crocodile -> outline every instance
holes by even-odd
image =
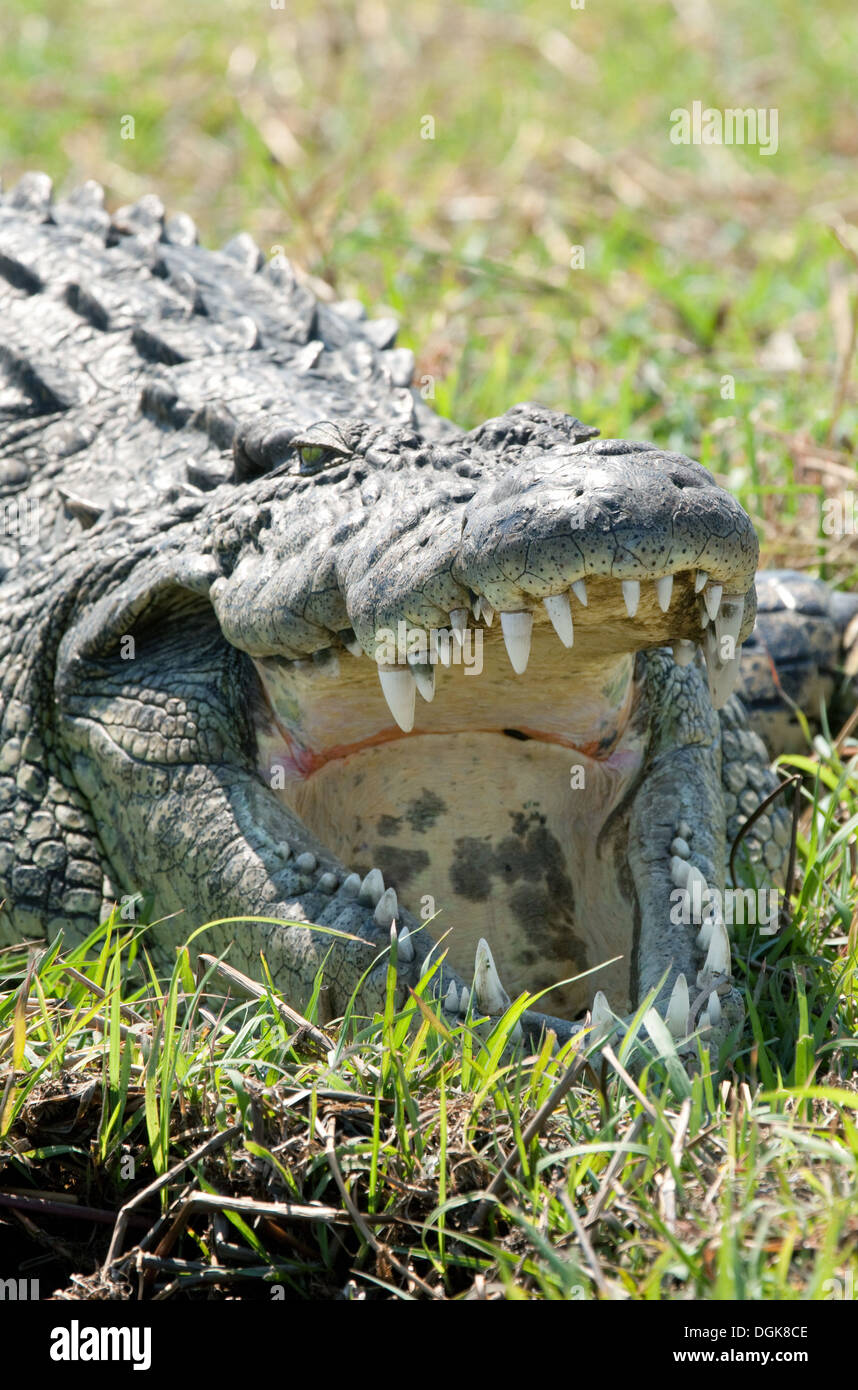
[[[721,1044],[742,1022],[742,997],[731,966],[728,854],[741,825],[752,883],[782,880],[790,842],[789,812],[778,799],[747,823],[778,784],[770,754],[803,738],[794,710],[835,701],[858,600],[790,571],[757,576],[758,544],[750,517],[699,463],[649,443],[607,439],[572,415],[524,402],[468,431],[437,415],[414,383],[414,354],[395,345],[396,324],[353,301],[325,302],[279,253],[267,259],[245,234],[215,252],[201,247],[193,221],[149,195],[111,214],[95,182],[55,199],[49,178],[32,173],[0,197],[0,506],[0,940],[83,940],[117,903],[125,920],[145,901],[154,958],[168,966],[195,928],[210,924],[192,942],[258,979],[265,969],[293,1007],[303,1009],[321,977],[326,1018],[380,1008],[392,959],[400,1001],[426,975],[441,1017],[496,1016],[525,991],[532,997],[520,1023],[530,1037],[549,1026],[564,1041],[590,1016],[590,1036],[603,1041],[650,995],[679,1047],[702,1034]]]

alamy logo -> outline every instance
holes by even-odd
[[[449,664],[462,664],[466,674],[480,675],[483,667],[483,630],[466,627],[458,630],[442,629],[428,631],[418,628],[409,628],[406,620],[399,620],[396,631],[390,628],[379,628],[375,634],[375,659],[378,665],[389,667],[409,663],[421,665]]]
[[[672,925],[707,925],[721,919],[726,925],[743,924],[759,926],[761,935],[768,936],[778,932],[778,892],[774,889],[749,889],[729,888],[722,891],[704,884],[696,877],[689,887],[673,889],[670,895],[671,907],[669,916]]]
[[[691,108],[676,108],[670,112],[670,139],[673,144],[717,145],[741,145],[758,146],[761,156],[775,155],[778,149],[778,110],[774,108],[721,109],[704,107],[702,101],[692,101]]]
[[[105,1327],[83,1326],[75,1319],[66,1327],[55,1327],[51,1333],[50,1358],[55,1361],[131,1361],[135,1370],[148,1370],[151,1365],[151,1328],[129,1327]]]

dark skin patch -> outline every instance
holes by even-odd
[[[377,846],[373,851],[374,861],[381,870],[386,885],[392,886],[399,892],[417,875],[429,866],[429,855],[423,850],[410,850],[388,844]]]
[[[393,837],[399,832],[401,825],[401,818],[385,814],[380,817],[376,824],[376,830],[378,834],[384,837]]]
[[[455,857],[450,868],[450,877],[455,892],[467,900],[477,902],[487,900],[491,893],[492,879],[497,873],[497,856],[490,842],[472,837],[465,837],[455,842]]]
[[[586,965],[586,947],[575,935],[575,896],[559,842],[546,827],[546,818],[536,810],[512,813],[513,834],[506,836],[496,845],[487,840],[465,837],[455,842],[455,858],[450,868],[450,878],[456,893],[470,901],[485,901],[491,894],[493,879],[508,890],[508,906],[522,929],[525,941],[520,956],[522,966],[532,965],[535,959],[573,958],[583,969]]]
[[[405,813],[405,818],[416,833],[425,833],[434,826],[439,816],[447,810],[446,804],[434,793],[424,788],[419,797],[410,803]]]

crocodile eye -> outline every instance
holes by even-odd
[[[298,453],[302,464],[309,467],[318,466],[324,462],[328,451],[321,446],[313,445],[299,447]]]

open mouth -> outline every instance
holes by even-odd
[[[467,978],[481,937],[488,940],[507,992],[551,990],[550,1010],[573,1018],[601,987],[620,1010],[631,1007],[635,994],[633,949],[640,911],[627,863],[627,803],[643,768],[649,738],[642,683],[635,677],[636,651],[673,642],[674,658],[684,665],[695,653],[695,635],[708,653],[737,645],[744,618],[744,596],[724,594],[716,579],[694,569],[645,583],[594,576],[530,609],[495,614],[483,594],[452,614],[451,628],[427,633],[404,622],[378,631],[375,652],[368,657],[353,639],[301,661],[261,655],[254,660],[264,695],[257,721],[260,772],[315,836],[362,877],[375,867],[403,905],[443,940],[453,966]],[[714,703],[726,700],[735,671],[736,658],[708,662]]]
[[[486,939],[509,995],[555,987],[547,1001],[551,1014],[574,1017],[601,987],[619,1011],[637,1003],[646,973],[671,964],[661,933],[669,909],[671,843],[682,843],[683,804],[708,805],[710,771],[696,801],[683,793],[700,753],[681,754],[680,744],[712,745],[712,722],[699,708],[725,704],[737,675],[740,644],[754,626],[757,543],[749,518],[700,465],[646,445],[599,439],[571,418],[524,405],[449,445],[427,446],[420,438],[350,431],[326,424],[295,440],[280,477],[267,479],[246,521],[212,528],[212,548],[222,573],[209,592],[224,637],[250,657],[260,685],[255,718],[258,772],[287,808],[357,881],[372,875],[360,901],[374,902],[382,883],[446,950],[461,979],[472,978],[477,941]],[[646,889],[648,843],[640,847],[646,779],[658,784],[658,894]],[[723,872],[723,826],[701,826],[695,853],[707,842],[713,883]],[[675,676],[649,680],[654,648]],[[666,778],[658,743],[670,725],[671,770]],[[707,674],[675,671],[693,662],[701,649]]]

